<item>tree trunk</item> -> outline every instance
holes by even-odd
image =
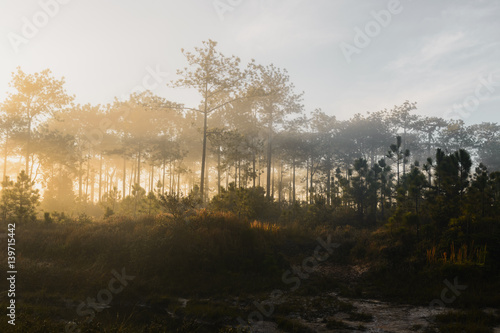
[[[28,117],[28,130],[27,134],[26,151],[25,159],[26,167],[26,173],[31,181],[31,177],[29,165],[30,148],[31,134],[31,117]]]
[[[403,146],[403,176],[407,175],[406,174],[406,158],[405,154],[406,150],[406,124],[404,129]]]
[[[256,155],[254,151],[253,153],[252,166],[253,172],[252,176],[253,180],[253,188],[257,187],[256,186]]]
[[[306,203],[310,202],[309,201],[309,159],[306,159]]]
[[[124,155],[123,160],[123,176],[122,181],[123,179],[122,186],[122,198],[125,198],[126,194],[126,158]]]
[[[175,196],[176,194],[176,187],[175,170],[175,164],[174,162],[173,168],[171,172],[172,183],[171,184],[171,195]]]
[[[139,146],[138,154],[137,158],[137,162],[136,179],[136,183],[140,188],[140,181],[141,163],[141,147]]]
[[[95,197],[95,174],[93,171],[91,179],[91,202],[94,203]]]
[[[289,179],[288,184],[288,203],[291,203],[292,201],[292,170],[290,167],[288,175]]]
[[[98,197],[98,202],[102,201],[101,200],[102,184],[102,163],[103,159],[102,154],[101,152],[100,157],[99,175],[99,180]]]
[[[4,151],[4,155],[3,172],[3,181],[6,181],[7,174],[7,170],[8,152],[8,135],[6,135]]]
[[[116,172],[116,169],[115,169],[110,176],[109,180],[109,184],[108,193],[111,193],[114,188],[113,189],[114,185],[113,182],[114,176]]]
[[[381,205],[381,219],[382,221],[385,220],[385,183],[382,187],[380,195]]]
[[[226,178],[225,181],[225,188],[227,192],[228,188],[229,180],[230,167],[228,167],[227,169],[226,167],[225,178]]]
[[[132,186],[134,185],[136,178],[136,171],[135,164],[132,160],[132,170],[131,170],[129,186],[128,193],[129,196],[132,195]]]
[[[261,177],[260,166],[260,162],[261,158],[260,157],[260,153],[257,161],[257,165],[259,166],[257,166],[259,171],[258,176],[258,185],[260,188],[261,184]]]
[[[163,159],[162,174],[162,195],[164,195],[165,191],[165,170],[166,164],[165,159]]]
[[[241,188],[241,159],[239,159],[238,162],[238,187]]]
[[[154,182],[154,164],[152,164],[151,167],[150,188],[150,192],[153,192],[154,190],[155,185]]]
[[[281,204],[282,196],[282,161],[280,161],[279,169],[278,186],[278,203]]]
[[[206,169],[205,176],[205,201],[208,201],[209,199],[209,170],[208,163],[206,160],[205,171]]]
[[[177,174],[177,197],[179,200],[180,194],[180,170]]]
[[[172,195],[173,193],[173,176],[172,165],[172,161],[169,161],[169,194]]]
[[[400,176],[399,178],[400,172],[400,159],[398,154],[397,161],[397,184],[399,187],[400,181]],[[399,152],[398,153],[399,155]]]
[[[273,133],[272,126],[272,122],[270,122],[269,125],[268,141],[267,150],[267,173],[266,192],[266,196],[268,199],[271,198],[271,177],[272,157],[272,131]]]
[[[275,187],[275,174],[274,176],[275,170],[274,165],[274,161],[272,161],[271,175],[272,179],[271,178],[272,188],[271,193],[271,197],[274,201]]]
[[[327,191],[327,205],[330,205],[331,203],[331,169],[328,165],[327,174],[327,185],[326,183]]]
[[[205,181],[205,173],[206,153],[207,131],[207,120],[208,116],[207,107],[207,100],[205,99],[204,121],[203,134],[202,153],[201,174],[200,188],[201,200],[203,204],[205,201],[204,193],[205,187],[204,189]]]
[[[220,145],[218,148],[217,155],[218,160],[217,163],[217,187],[218,185],[217,191],[218,195],[220,195],[221,181],[221,152],[220,147],[221,149]]]
[[[88,190],[90,178],[90,150],[89,153],[87,164],[87,172],[85,188],[85,202],[87,201],[88,197]]]
[[[104,176],[103,191],[102,196],[100,198],[106,194],[107,191],[108,193],[108,176],[109,176],[105,168],[104,172],[105,178]]]
[[[238,170],[236,162],[235,161],[234,166],[235,170],[233,171],[235,172],[234,177],[234,186],[237,187],[237,183],[238,179],[237,174],[238,176]]]
[[[81,159],[79,161],[78,178],[79,196],[79,200],[83,199],[82,198],[83,190],[82,192],[83,180],[83,172],[82,167],[83,163]]]
[[[311,192],[310,195],[309,200],[310,198],[310,204],[314,203],[313,202],[313,168],[314,164],[312,158],[311,161],[311,168],[310,173],[311,171],[310,178],[310,187],[309,187]]]
[[[296,196],[295,177],[296,173],[295,168],[295,156],[293,157],[292,166],[293,170],[293,174],[292,178],[293,178],[292,182],[293,192],[292,202],[295,203],[296,201]]]

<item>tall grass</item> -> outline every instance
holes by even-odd
[[[486,261],[487,249],[487,245],[481,246],[474,246],[474,242],[473,240],[470,247],[466,244],[463,244],[456,250],[454,242],[451,243],[449,251],[442,251],[440,256],[438,255],[436,250],[436,246],[430,247],[432,248],[426,250],[426,255],[427,263],[432,264],[436,264],[440,263],[445,264],[463,264],[484,265]]]

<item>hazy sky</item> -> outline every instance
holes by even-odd
[[[468,123],[487,121],[500,122],[500,1],[430,0],[368,0],[364,1],[342,0],[177,0],[100,0],[0,0],[0,100],[4,99],[11,76],[17,66],[30,73],[50,67],[56,77],[65,76],[69,93],[75,94],[78,102],[95,104],[111,102],[115,96],[124,96],[143,83],[158,95],[193,106],[200,100],[192,92],[166,89],[165,83],[174,78],[176,69],[187,65],[180,48],[191,50],[207,39],[217,40],[222,53],[240,56],[245,63],[252,58],[263,65],[271,63],[287,69],[298,91],[305,91],[304,102],[307,112],[317,108],[344,120],[356,113],[390,108],[407,100],[418,102],[418,112],[427,115],[461,118]],[[148,73],[159,72],[155,77]]]

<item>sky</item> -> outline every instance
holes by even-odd
[[[196,107],[200,99],[194,91],[168,88],[166,84],[176,78],[176,70],[188,65],[180,49],[192,50],[208,39],[217,40],[219,50],[226,55],[237,55],[245,63],[253,59],[264,65],[272,64],[287,70],[298,92],[304,92],[304,105],[307,112],[320,108],[326,113],[346,120],[355,114],[389,109],[406,101],[417,102],[417,114],[464,120],[467,124],[500,121],[500,1],[430,0],[205,0],[37,0],[0,0],[0,101],[6,98],[12,73],[19,65],[24,72],[33,73],[49,68],[56,78],[65,77],[67,92],[75,95],[77,103],[108,104],[116,97],[123,98],[135,90],[147,89],[172,101]]]

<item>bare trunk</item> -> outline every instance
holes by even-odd
[[[172,195],[173,193],[173,178],[172,165],[172,161],[170,161],[169,164],[169,194]]]
[[[330,205],[331,203],[331,171],[330,167],[328,167],[327,174],[327,182],[326,187],[327,185],[327,205]]]
[[[292,181],[293,193],[292,200],[294,204],[296,201],[296,189],[295,184],[296,186],[295,179],[296,174],[295,165],[295,157],[293,157],[292,167],[293,169],[293,179]]]
[[[208,164],[206,161],[205,170],[206,168],[205,177],[205,196],[204,196],[206,201],[210,200],[209,199],[209,171]]]
[[[90,178],[90,150],[89,153],[87,164],[87,172],[85,188],[85,202],[87,201],[88,197],[88,190]]]
[[[134,164],[132,160],[132,168],[130,176],[129,186],[128,191],[128,195],[130,196],[132,192],[132,187],[135,182],[136,176],[135,162]]]
[[[176,188],[175,171],[175,163],[174,163],[172,172],[171,173],[172,180],[171,187],[172,185],[171,190],[171,195],[175,195],[176,193]]]
[[[271,178],[272,176],[271,183],[272,183],[271,198],[274,199],[275,187],[275,180],[274,171],[275,173],[274,166],[274,161],[272,161],[271,174],[272,174]]]
[[[266,194],[267,198],[271,198],[272,197],[271,192],[271,171],[272,165],[272,133],[273,131],[272,126],[272,122],[270,122],[269,125],[268,141],[267,150],[267,171]]]
[[[139,149],[137,159],[137,163],[136,178],[136,183],[140,188],[140,183],[141,161],[141,147],[139,147]]]
[[[310,202],[309,201],[309,159],[307,159],[306,162],[306,203]]]
[[[166,173],[165,169],[166,165],[165,159],[163,160],[162,173],[162,195],[164,195],[165,191],[165,171]]]
[[[281,160],[280,162],[279,171],[279,175],[278,192],[278,202],[281,203],[282,197],[282,191],[283,183],[282,185],[283,175],[283,164]]]
[[[220,147],[219,145],[217,153],[218,158],[217,171],[217,185],[218,187],[217,192],[220,196],[221,178],[221,154]]]
[[[28,128],[27,137],[25,158],[26,168],[26,173],[29,177],[30,180],[31,178],[31,177],[29,165],[30,147],[31,135],[31,117],[29,117],[28,120]]]
[[[257,161],[259,173],[258,174],[258,185],[260,188],[261,184],[261,180],[260,165],[260,155],[259,153],[259,157]]]
[[[202,204],[203,202],[204,204],[205,200],[204,194],[205,186],[204,188],[205,182],[205,173],[206,153],[207,131],[207,120],[208,116],[207,105],[207,100],[205,99],[204,123],[204,124],[203,131],[202,157],[201,169],[201,173],[200,190]]]
[[[99,176],[99,180],[98,197],[98,202],[102,201],[101,200],[102,184],[102,160],[103,162],[102,152],[100,155],[100,159]]]
[[[3,172],[3,181],[6,181],[7,174],[7,170],[8,152],[8,139],[7,135],[5,140],[4,155]]]
[[[254,151],[253,154],[252,165],[252,169],[253,175],[252,173],[253,183],[253,188],[257,187],[256,186],[256,155]]]
[[[180,196],[180,172],[178,172],[177,175],[177,198],[181,197]]]
[[[234,183],[235,187],[237,187],[238,175],[238,170],[236,162],[235,163],[234,167],[235,167]]]
[[[151,169],[150,186],[150,192],[153,192],[155,186],[154,181],[154,164],[151,165]]]
[[[229,176],[229,168],[227,168],[225,174],[225,187],[226,191],[228,190]]]
[[[314,203],[313,202],[313,168],[314,164],[312,159],[311,159],[310,182],[310,200],[310,204]]]
[[[83,190],[82,192],[83,180],[83,172],[82,168],[83,164],[82,160],[80,159],[79,163],[78,176],[79,195],[79,200],[83,199],[82,198]]]
[[[95,173],[92,173],[91,180],[91,202],[93,203],[95,199]]]
[[[238,187],[241,187],[241,160],[238,160]]]
[[[124,155],[123,160],[123,176],[122,181],[123,179],[122,186],[122,197],[125,198],[126,194],[126,158]]]

